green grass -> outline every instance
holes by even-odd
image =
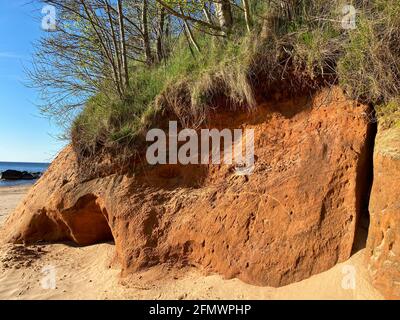
[[[379,120],[380,127],[383,129],[396,128],[400,128],[400,97],[397,97],[393,99],[388,103],[379,105],[375,107],[377,116]]]
[[[207,37],[200,40],[203,50],[194,56],[182,39],[179,40],[178,47],[173,54],[164,64],[154,67],[143,66],[139,64],[133,64],[129,67],[133,76],[130,80],[130,92],[125,101],[120,101],[111,91],[98,93],[88,101],[84,110],[75,120],[72,129],[73,142],[87,151],[96,152],[97,147],[115,147],[119,144],[128,144],[136,141],[144,129],[152,125],[154,119],[163,107],[160,97],[167,94],[171,96],[174,91],[179,95],[179,89],[183,82],[190,92],[191,106],[184,105],[171,107],[187,108],[184,112],[191,113],[201,109],[209,100],[213,89],[215,77],[222,77],[227,75],[222,71],[232,67],[231,84],[237,83],[236,73],[238,73],[239,59],[245,64],[243,39],[232,40],[224,45]],[[235,94],[240,95],[239,89],[231,91]],[[213,45],[206,45],[214,41]]]
[[[304,83],[312,79],[330,79],[332,84],[339,84],[350,97],[376,106],[380,121],[388,126],[398,126],[399,104],[400,91],[400,2],[396,0],[376,0],[357,15],[357,28],[353,30],[343,30],[340,25],[341,7],[336,5],[341,1],[327,3],[321,0],[307,0],[307,5],[295,9],[296,15],[289,21],[283,13],[278,10],[265,12],[265,5],[256,17],[254,36],[247,36],[243,20],[238,23],[233,35],[223,42],[209,36],[195,34],[201,48],[201,53],[192,53],[183,37],[173,40],[173,52],[169,59],[158,66],[150,67],[132,63],[130,67],[130,91],[125,101],[119,101],[112,91],[106,89],[90,99],[82,113],[76,119],[72,128],[72,140],[77,150],[82,150],[94,154],[101,148],[116,148],[129,146],[132,150],[139,147],[147,128],[157,125],[165,111],[171,111],[184,126],[195,126],[205,119],[216,98],[226,97],[234,110],[238,106],[250,109],[255,107],[255,91],[260,84],[250,81],[258,74],[263,74],[262,82],[270,83],[295,77],[292,73],[296,72],[298,83]],[[258,34],[264,21],[260,16],[269,17],[271,24],[268,38],[260,40]],[[238,17],[242,15],[236,11]]]
[[[377,137],[375,145],[375,152],[385,156],[387,156],[400,161],[400,127],[396,126],[398,127],[394,127],[384,130],[380,130]]]

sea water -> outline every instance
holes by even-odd
[[[20,162],[22,163],[14,162],[0,162],[0,172],[3,172],[7,170],[11,170],[24,171],[31,173],[41,172],[42,173],[47,170],[48,166],[49,168],[49,163],[28,163]],[[36,182],[36,180],[24,180],[10,181],[0,180],[0,187],[2,186],[6,186],[27,185],[32,184]]]

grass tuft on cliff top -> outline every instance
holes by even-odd
[[[251,109],[256,107],[257,90],[268,91],[272,85],[282,83],[290,91],[296,92],[295,86],[304,86],[304,90],[312,90],[319,86],[339,84],[351,98],[376,106],[380,121],[390,127],[399,125],[400,69],[400,1],[394,0],[358,1],[359,9],[355,30],[343,30],[340,19],[343,2],[337,1],[308,0],[298,6],[297,15],[288,20],[285,15],[264,5],[258,8],[254,30],[251,35],[246,33],[244,22],[238,23],[234,35],[223,41],[201,34],[195,34],[201,49],[200,53],[190,51],[184,38],[174,39],[174,50],[170,58],[160,65],[151,67],[131,63],[130,93],[125,101],[121,101],[109,90],[97,94],[88,100],[84,109],[73,123],[71,134],[74,147],[81,154],[92,155],[104,149],[116,150],[128,147],[133,152],[140,147],[147,129],[158,124],[166,113],[172,112],[183,126],[196,127],[205,120],[219,98],[223,97],[234,111],[238,108]]]

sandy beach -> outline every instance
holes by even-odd
[[[114,244],[103,244],[87,247],[76,247],[65,244],[27,246],[3,245],[0,249],[0,299],[126,299],[382,299],[382,295],[371,286],[364,262],[365,249],[360,250],[346,262],[337,265],[329,271],[316,275],[303,281],[279,288],[260,287],[249,285],[237,279],[227,280],[218,275],[204,275],[200,270],[192,268],[180,270],[170,269],[165,266],[157,267],[121,280],[118,265],[113,264]],[[27,192],[30,187],[0,187],[0,224],[4,223],[5,219],[12,211]],[[55,286],[51,288],[45,283],[51,269],[55,279]]]
[[[0,226],[6,218],[12,211],[21,200],[28,191],[31,186],[25,186],[5,187],[0,187]]]

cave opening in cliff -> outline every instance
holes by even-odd
[[[76,204],[64,217],[70,230],[72,240],[79,245],[91,245],[104,242],[114,242],[114,238],[109,223],[109,218],[107,210],[103,204],[102,206],[102,200],[92,194],[81,197]]]
[[[360,167],[363,172],[359,172],[357,180],[358,190],[357,189],[358,215],[355,237],[353,247],[353,254],[366,247],[370,221],[370,215],[369,211],[370,199],[374,177],[374,155],[375,141],[378,127],[375,114],[374,108],[371,106],[371,116],[367,135],[366,150],[366,158],[364,161],[364,165]]]

